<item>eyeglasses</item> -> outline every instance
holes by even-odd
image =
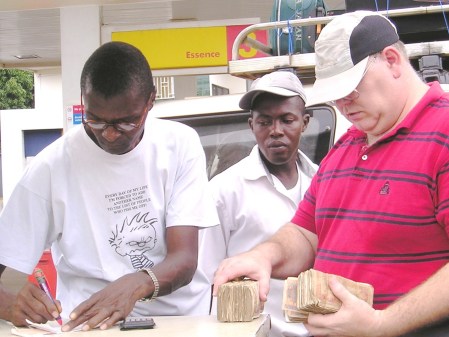
[[[129,132],[135,129],[140,127],[143,121],[145,114],[142,114],[141,118],[140,118],[139,122],[135,123],[125,122],[115,122],[111,123],[107,122],[100,122],[98,121],[85,119],[84,114],[84,109],[83,100],[81,94],[81,102],[82,124],[89,126],[93,130],[99,131],[103,131],[110,126],[114,127],[117,131],[124,132]],[[145,107],[146,109],[146,104]]]
[[[344,97],[328,102],[331,104],[336,105],[337,101],[344,101],[344,104],[349,104],[353,102],[355,100],[359,98],[360,94],[356,87],[350,94],[349,94]],[[369,59],[366,67],[362,75],[361,79],[359,83],[361,82],[367,73],[370,67],[375,61],[377,57],[377,55],[372,55]]]

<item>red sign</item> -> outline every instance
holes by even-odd
[[[82,123],[82,106],[80,105],[74,105],[72,106],[73,120],[73,125],[80,124]]]
[[[227,26],[227,47],[228,61],[232,59],[232,47],[235,40],[238,34],[249,25],[235,25],[233,26]],[[253,58],[266,57],[267,55],[249,46],[242,44],[239,49],[239,59]],[[248,36],[253,39],[255,39],[260,42],[266,45],[267,43],[267,30],[261,30],[249,34]]]

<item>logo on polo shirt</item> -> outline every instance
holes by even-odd
[[[380,195],[388,195],[390,192],[390,185],[388,181],[381,187],[379,194],[380,192]]]

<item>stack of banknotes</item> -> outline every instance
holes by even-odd
[[[221,322],[247,322],[259,317],[263,309],[263,304],[261,304],[259,297],[259,291],[258,282],[250,279],[245,279],[241,280],[231,281],[221,285],[218,290],[217,297],[217,319]]]
[[[306,322],[309,313],[329,314],[338,311],[341,306],[341,302],[332,292],[328,285],[329,279],[334,277],[353,294],[366,302],[372,306],[374,290],[370,284],[358,282],[339,276],[325,273],[312,269],[303,272],[297,277],[290,277],[285,280],[283,295],[283,303],[282,308],[287,322]]]

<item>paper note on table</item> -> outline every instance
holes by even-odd
[[[18,328],[16,327],[11,329],[11,333],[14,335],[24,337],[45,337],[50,335],[54,335],[56,333],[48,332],[34,328]]]
[[[27,320],[26,321],[29,325],[29,326],[37,329],[55,334],[60,333],[62,333],[61,328],[61,326],[55,321],[49,321],[45,324],[35,323],[31,321]]]
[[[23,337],[33,336],[34,337],[46,336],[55,334],[59,334],[63,333],[61,330],[61,326],[55,321],[50,321],[44,324],[35,323],[31,321],[26,320],[29,326],[28,328],[12,328],[11,330],[12,334]],[[81,325],[71,331],[78,331],[82,329]]]

